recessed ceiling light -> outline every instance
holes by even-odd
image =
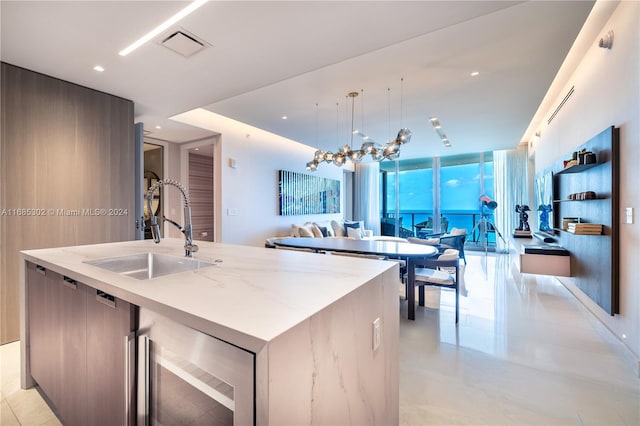
[[[199,151],[199,148],[197,147],[196,146],[195,151]]]
[[[209,0],[196,0],[161,24],[124,49],[119,52],[119,56],[125,56],[155,37],[200,7]]]
[[[478,71],[474,71],[469,74],[472,76],[478,76],[479,74],[479,72]]]
[[[93,67],[94,70],[98,72],[104,72],[105,69],[101,66],[99,65],[97,65]]]
[[[161,126],[157,125],[154,127],[157,129],[161,129]]]
[[[288,117],[286,115],[281,117],[283,120],[287,120]]]

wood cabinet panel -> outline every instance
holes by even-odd
[[[188,188],[191,200],[192,214],[193,236],[195,240],[210,241],[214,241],[213,216],[213,158],[197,154],[189,153],[189,186]]]
[[[53,376],[56,363],[54,358],[55,352],[51,351],[50,342],[50,322],[51,318],[48,318],[45,303],[46,269],[37,269],[36,265],[32,263],[27,263],[27,296],[29,303],[29,322],[30,344],[30,361],[31,375],[40,386],[48,390],[51,398],[55,398],[53,382],[55,381]]]
[[[0,234],[2,250],[0,254],[0,343],[19,340],[19,250],[131,240],[134,236],[134,180],[133,103],[127,100],[7,64],[1,63],[1,86],[0,209],[42,209],[46,214],[35,215],[0,215]],[[119,208],[128,210],[127,215],[108,215],[108,208]],[[82,209],[106,209],[107,214],[85,215]]]
[[[87,416],[87,385],[84,373],[87,368],[87,332],[85,322],[87,312],[86,293],[87,288],[83,283],[69,282],[65,277],[58,276],[60,283],[58,287],[61,293],[59,300],[59,324],[61,337],[59,343],[60,362],[59,373],[60,393],[58,406],[60,416],[66,425],[76,425],[80,426],[89,424]]]
[[[125,339],[135,328],[135,313],[134,306],[118,298],[113,298],[113,303],[108,303],[110,298],[102,298],[94,288],[89,288],[87,292],[87,357],[90,361],[87,370],[87,405],[90,416],[90,424],[95,426],[121,424],[127,424],[126,415],[127,411],[125,370]]]

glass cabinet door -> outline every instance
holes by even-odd
[[[138,423],[150,425],[225,425],[254,424],[254,377],[253,364],[254,354],[220,340],[177,323],[141,308],[140,315],[138,388]]]

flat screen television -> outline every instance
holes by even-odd
[[[550,171],[547,171],[536,174],[534,184],[534,192],[535,205],[533,210],[536,212],[535,230],[554,235],[553,224],[554,224],[553,209],[553,173]]]

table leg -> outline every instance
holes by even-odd
[[[415,320],[415,270],[414,261],[412,258],[408,258],[407,263],[408,272],[407,277],[407,287],[408,315],[408,320]]]

